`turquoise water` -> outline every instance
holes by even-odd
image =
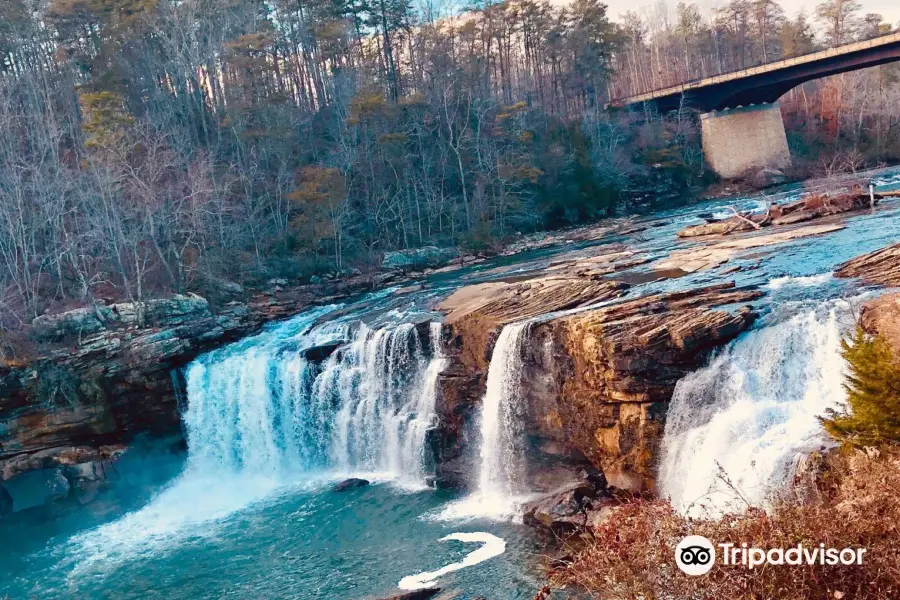
[[[445,523],[432,518],[454,496],[439,491],[403,491],[385,483],[343,493],[329,492],[324,482],[312,480],[274,489],[268,497],[222,519],[183,528],[154,539],[135,539],[128,527],[113,533],[107,529],[98,539],[83,535],[68,539],[68,531],[59,531],[47,541],[46,548],[13,560],[8,548],[0,567],[4,584],[0,590],[11,598],[136,599],[259,598],[280,599],[315,599],[364,598],[395,593],[398,582],[406,576],[436,569],[461,559],[481,545],[438,541],[452,532],[489,532],[507,541],[505,555],[447,575],[438,582],[442,588],[460,590],[459,598],[531,598],[537,585],[538,547],[521,526],[492,522]],[[40,536],[34,527],[3,530],[4,536]],[[61,527],[78,528],[72,520]]]
[[[484,596],[491,600],[531,598],[541,585],[541,544],[531,530],[515,523],[481,520],[441,520],[439,516],[459,495],[424,488],[421,481],[431,467],[423,451],[430,422],[429,389],[439,359],[427,332],[412,325],[435,317],[427,303],[461,285],[506,276],[490,269],[511,266],[521,272],[540,270],[561,254],[591,254],[596,243],[580,243],[502,259],[421,280],[426,289],[402,296],[381,291],[345,307],[320,308],[200,359],[189,372],[192,410],[186,415],[190,453],[159,441],[141,442],[117,464],[119,472],[109,492],[87,507],[71,506],[61,514],[35,509],[0,524],[0,595],[15,599],[220,599],[359,599],[392,595],[403,578],[460,561],[483,544],[441,540],[452,533],[488,533],[506,542],[503,554],[443,576],[436,583],[462,600]],[[857,214],[845,220],[846,228],[822,238],[808,238],[771,248],[761,248],[718,269],[639,285],[630,296],[722,281],[721,271],[739,264],[747,269],[728,276],[739,284],[765,285],[770,293],[758,303],[767,312],[786,305],[860,294],[856,283],[832,279],[829,273],[839,262],[900,240],[900,204],[895,201],[872,213]],[[649,228],[626,241],[635,250],[655,257],[695,243],[674,238],[676,230],[698,221],[696,213],[719,209],[736,201],[710,201],[640,219]],[[351,348],[314,367],[297,358],[301,349],[341,338]],[[336,479],[360,474],[376,482],[370,487],[337,494],[329,489]],[[747,199],[742,206],[764,206],[759,199]]]

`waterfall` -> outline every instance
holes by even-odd
[[[186,370],[188,407],[183,417],[187,433],[188,457],[183,473],[141,510],[72,539],[84,558],[79,568],[152,551],[157,544],[166,545],[173,535],[197,535],[211,530],[208,525],[267,497],[286,486],[318,487],[322,480],[353,473],[392,480],[406,487],[422,487],[433,466],[426,442],[426,431],[434,425],[437,378],[444,365],[440,323],[371,327],[361,323],[335,321],[317,325],[335,306],[309,311],[266,332],[197,358]],[[318,361],[310,358],[310,351],[322,350]]]
[[[190,467],[281,476],[297,472],[381,473],[410,482],[424,480],[430,465],[424,449],[426,430],[434,425],[436,380],[445,360],[441,352],[439,323],[428,323],[425,335],[412,323],[374,329],[360,323],[352,333],[349,327],[328,325],[286,337],[276,331],[250,344],[224,349],[192,362],[187,372],[189,407],[184,417],[187,424]],[[326,344],[339,345],[342,335],[352,338],[321,363],[308,359],[303,351]]]
[[[482,405],[480,463],[478,491],[483,498],[493,498],[502,502],[520,492],[525,469],[523,442],[521,427],[522,419],[521,412],[520,383],[522,371],[522,342],[526,329],[527,323],[514,323],[503,328],[494,347],[489,367],[485,394]]]
[[[522,353],[529,322],[508,324],[501,330],[492,352],[480,418],[480,438],[478,487],[472,495],[458,502],[451,503],[437,518],[448,520],[479,517],[508,518],[516,515],[517,507],[525,495],[525,440],[523,432],[524,406],[521,395]]]
[[[844,322],[853,323],[849,304],[841,299],[797,312],[792,304],[778,309],[795,312],[766,327],[747,332],[712,360],[709,366],[685,377],[678,383],[668,411],[659,481],[661,495],[670,497],[675,508],[684,513],[698,516],[719,514],[751,505],[764,507],[771,493],[788,482],[799,457],[828,443],[817,418],[844,401],[843,368],[840,346]]]

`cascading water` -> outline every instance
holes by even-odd
[[[798,457],[826,443],[818,417],[845,400],[840,343],[845,324],[853,323],[849,302],[837,299],[812,309],[789,305],[778,309],[795,312],[766,327],[751,331],[737,340],[711,361],[710,365],[682,379],[677,385],[668,413],[659,478],[660,494],[670,497],[675,508],[683,513],[695,515],[714,515],[751,506],[764,506],[770,495],[789,480]]]
[[[517,503],[524,493],[525,465],[524,438],[522,434],[523,406],[521,396],[522,348],[529,322],[507,324],[499,335],[494,347],[490,363],[480,419],[480,462],[478,487],[474,494],[459,502],[452,504],[441,513],[441,518],[448,519],[479,517],[507,518],[515,515]]]
[[[184,416],[188,440],[188,458],[184,472],[144,508],[72,540],[84,558],[80,566],[148,552],[175,534],[191,534],[201,530],[190,526],[222,519],[286,486],[316,487],[316,481],[357,473],[394,480],[406,487],[422,487],[432,467],[426,448],[426,431],[434,425],[437,376],[446,363],[441,351],[440,323],[402,324],[376,328],[360,323],[336,322],[314,325],[334,307],[309,311],[263,334],[200,357],[187,368],[188,409]],[[318,362],[309,358],[309,351],[326,347],[334,350],[327,359]]]
[[[479,482],[478,492],[484,498],[494,498],[503,503],[520,491],[525,468],[521,432],[520,382],[522,371],[522,341],[527,328],[527,323],[516,323],[504,327],[497,340],[490,362],[481,418],[481,438]]]
[[[424,480],[428,466],[425,454],[425,431],[433,425],[436,379],[445,362],[440,349],[440,323],[429,323],[426,335],[413,323],[404,323],[392,328],[372,329],[361,323],[348,344],[339,347],[322,364],[307,359],[303,350],[331,343],[350,333],[348,326],[315,328],[297,339],[286,340],[276,335],[262,343],[213,353],[194,362],[187,372],[189,407],[186,416],[191,466],[277,475],[326,469],[340,473],[379,472],[411,482]]]

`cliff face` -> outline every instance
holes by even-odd
[[[439,304],[438,308],[447,312],[444,327],[448,365],[439,377],[438,408],[441,424],[433,438],[434,452],[438,461],[438,483],[452,487],[465,486],[470,476],[478,477],[470,461],[474,457],[464,451],[477,445],[477,433],[474,429],[474,413],[485,391],[490,359],[497,336],[505,324],[555,311],[561,311],[617,297],[625,293],[626,286],[617,282],[560,276],[512,283],[488,283],[462,288]]]
[[[548,318],[529,326],[522,351],[525,365],[522,379],[525,425],[534,456],[532,462],[539,465],[552,458],[585,459],[602,470],[613,485],[635,490],[653,487],[653,466],[662,434],[666,409],[678,379],[703,364],[711,350],[730,341],[753,322],[755,315],[749,307],[735,307],[760,297],[762,293],[725,284],[682,292],[617,301],[609,305]],[[499,321],[477,308],[448,324],[454,345],[450,368],[442,379],[441,414],[454,442],[444,447],[446,459],[460,454],[459,440],[472,431],[464,425],[483,394],[490,349],[481,341],[492,338],[503,324],[526,318],[511,305]],[[624,286],[606,282],[605,287],[590,290],[599,295],[579,302],[588,305],[624,295]],[[476,345],[477,352],[464,350],[468,342]],[[497,314],[498,301],[493,301],[491,314]],[[731,310],[720,307],[734,305]]]

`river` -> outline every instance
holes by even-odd
[[[370,598],[432,583],[457,592],[456,599],[530,599],[540,585],[541,544],[532,531],[517,523],[517,503],[529,493],[521,484],[522,458],[516,433],[517,366],[524,322],[505,327],[492,356],[480,424],[478,489],[470,495],[431,489],[426,483],[434,467],[428,448],[429,429],[434,425],[436,380],[444,365],[439,314],[430,311],[433,301],[466,284],[538,272],[564,257],[590,256],[598,244],[622,243],[637,254],[657,259],[694,243],[675,240],[675,231],[698,221],[696,214],[719,211],[736,201],[713,200],[639,219],[646,227],[633,235],[556,246],[425,278],[416,291],[384,290],[343,304],[317,308],[267,328],[264,332],[198,358],[186,371],[188,407],[183,417],[188,451],[181,454],[157,441],[142,441],[122,459],[112,490],[99,502],[52,519],[38,513],[0,525],[0,597],[53,599],[204,598],[330,599]],[[826,443],[815,417],[842,400],[839,340],[853,324],[854,306],[871,291],[830,276],[835,264],[899,240],[900,207],[896,201],[845,219],[845,228],[822,237],[796,239],[768,252],[747,253],[725,265],[748,267],[726,276],[741,285],[758,284],[769,292],[756,306],[763,315],[755,326],[678,384],[670,409],[659,476],[660,489],[684,513],[714,514],[734,508],[735,496],[720,488],[723,480],[741,490],[741,499],[759,505],[788,478],[797,456]],[[724,280],[721,268],[634,285],[628,298]],[[372,480],[371,486],[337,493],[330,486],[350,476]],[[900,175],[880,174],[879,184],[898,186]],[[637,266],[630,273],[637,282],[647,266]],[[755,198],[739,202],[752,208],[763,204]],[[781,198],[797,195],[793,186],[780,192]]]

